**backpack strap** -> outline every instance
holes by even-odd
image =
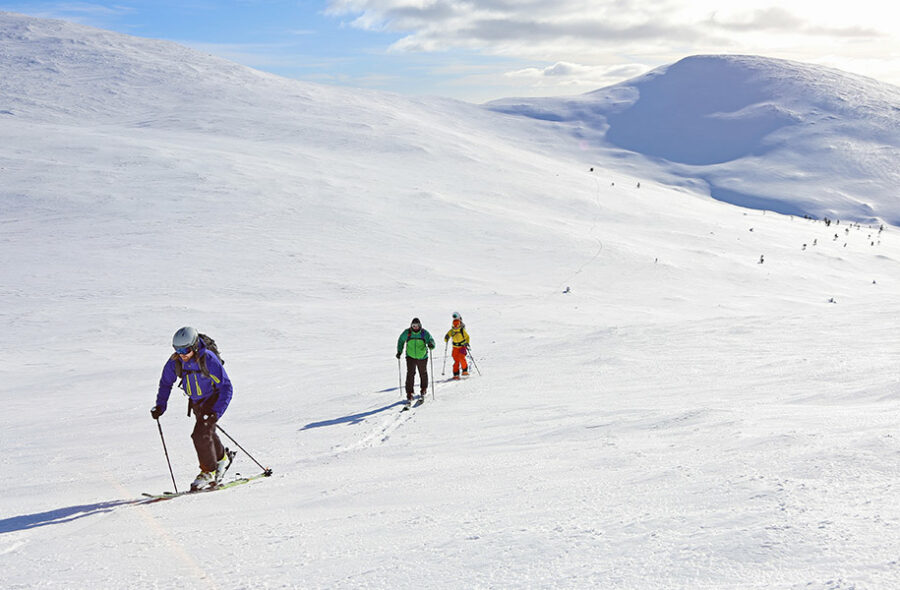
[[[205,355],[206,354],[198,356],[197,361],[200,368],[201,372],[206,378],[210,378],[210,374],[207,366]]]
[[[205,354],[194,353],[197,355],[197,362],[201,373],[207,378],[211,378],[211,375],[208,369],[206,361]],[[174,360],[174,367],[177,378],[182,379],[184,372],[183,364],[179,355],[177,353],[172,355],[172,360]]]
[[[404,348],[405,346],[408,351],[408,347],[412,332],[411,327],[407,329],[407,337],[405,342],[404,343]],[[402,353],[402,348],[401,351]]]

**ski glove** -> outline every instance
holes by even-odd
[[[150,411],[151,415],[153,419],[158,419],[165,411],[165,409],[161,409],[156,406],[154,406]]]
[[[396,358],[399,359],[400,359],[402,353],[400,352],[399,351],[396,355]]]

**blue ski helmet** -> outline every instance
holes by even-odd
[[[172,344],[176,351],[187,349],[195,349],[200,334],[192,327],[186,326],[181,328],[174,334]]]

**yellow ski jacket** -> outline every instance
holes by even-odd
[[[469,346],[469,336],[466,331],[464,325],[462,325],[458,328],[451,328],[444,337],[445,342],[449,341],[452,338],[453,347]]]

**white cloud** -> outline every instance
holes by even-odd
[[[900,83],[900,10],[880,0],[859,0],[839,7],[812,0],[745,2],[729,0],[478,0],[330,0],[327,13],[351,19],[354,27],[403,35],[389,49],[398,52],[433,52],[461,49],[537,62],[541,76],[524,75],[520,70],[521,78],[554,78],[561,82],[578,75],[594,76],[597,72],[586,68],[608,68],[621,64],[637,65],[645,69],[677,60],[687,55],[702,53],[747,53],[833,64],[839,61],[845,69],[879,75],[883,80]]]
[[[646,72],[648,68],[640,64],[633,64],[610,66],[592,66],[567,62],[559,62],[543,68],[534,67],[511,71],[504,74],[505,78],[518,82],[517,86],[531,94],[540,91],[546,92],[558,89],[566,93],[574,93],[591,91]]]
[[[612,68],[601,66],[589,66],[566,62],[559,62],[544,68],[527,68],[509,72],[505,75],[511,77],[535,80],[547,78],[585,78],[606,79],[611,77],[632,76],[642,73],[643,67],[639,65],[617,66]]]

